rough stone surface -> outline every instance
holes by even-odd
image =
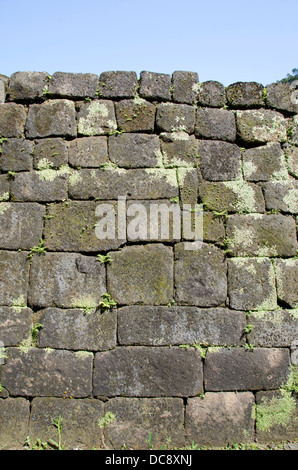
[[[55,72],[51,77],[48,87],[48,93],[52,96],[61,98],[72,99],[78,99],[90,97],[94,98],[98,87],[98,76],[94,74],[88,73],[73,73]]]
[[[195,133],[196,137],[201,138],[208,139],[221,140],[233,142],[236,140],[236,131],[235,116],[233,112],[225,109],[203,108],[198,108],[196,118]]]
[[[224,85],[217,81],[205,81],[207,82],[200,83],[198,89],[198,104],[202,106],[215,107],[219,107],[219,108],[224,106],[226,101],[226,95]]]
[[[19,104],[11,103],[0,103],[0,136],[8,138],[11,137],[21,137],[23,136],[26,119],[26,112],[24,106]]]
[[[47,139],[41,139],[37,141],[35,147],[34,152],[33,167],[38,170],[53,168],[51,169],[57,169],[64,165],[68,164],[68,147],[67,143],[64,139],[60,138],[49,138]]]
[[[30,412],[29,411],[29,401],[23,398],[8,398],[4,400],[0,399],[0,410],[1,420],[0,437],[1,447],[3,450],[7,449],[12,450],[20,448],[24,443],[28,434]]]
[[[217,140],[208,140],[204,141],[199,141],[198,149],[200,164],[200,169],[205,180],[214,181],[226,181],[239,179],[241,175],[241,157],[240,148],[234,144]]]
[[[294,178],[298,178],[298,148],[293,146],[294,145],[286,144],[287,146],[285,149],[285,156],[289,173],[290,175],[296,177]]]
[[[0,318],[1,340],[5,347],[12,346],[16,346],[20,344],[24,339],[28,339],[30,336],[32,324],[32,315],[33,313],[31,309],[23,307],[8,307],[2,306],[0,309]]]
[[[0,305],[15,306],[26,306],[29,265],[27,258],[27,253],[23,252],[21,253],[17,253],[9,251],[0,251]]]
[[[156,123],[159,131],[164,132],[184,131],[190,134],[194,132],[195,120],[195,107],[185,104],[166,103],[162,103],[157,106],[156,119]]]
[[[262,110],[252,110],[236,111],[236,122],[238,135],[240,139],[246,143],[252,143],[281,142],[285,142],[287,138],[286,131],[286,121],[282,114],[278,112],[270,110],[260,109]]]
[[[33,255],[30,273],[30,281],[28,298],[29,304],[33,306],[44,307],[52,306],[68,308],[81,307],[97,307],[101,301],[101,297],[105,292],[105,269],[102,264],[98,262],[96,258],[72,253],[47,253],[39,256]]]
[[[254,181],[254,182],[275,180],[278,181],[284,178],[287,178],[287,171],[281,147],[279,143],[269,143],[259,147],[255,147],[245,150],[242,155],[243,161],[243,168],[245,179],[248,181]]]
[[[0,213],[1,215],[4,207],[6,207],[2,205],[3,200],[4,201],[8,201],[10,196],[10,181],[7,175],[5,173],[4,175],[0,175]]]
[[[9,85],[7,93],[7,99],[10,101],[33,101],[40,100],[44,95],[43,90],[47,89],[49,76],[47,72],[17,72],[12,74],[10,78]]]
[[[167,74],[156,73],[152,72],[144,71],[140,73],[140,96],[146,99],[157,99],[170,100],[171,96],[170,90],[171,86],[171,76]]]
[[[124,134],[109,136],[109,157],[112,162],[122,168],[145,168],[156,167],[158,162],[158,153],[160,150],[159,140],[157,136],[139,133],[124,133]]]
[[[125,99],[118,102],[115,105],[117,122],[120,129],[120,131],[129,132],[153,132],[155,123],[155,114],[156,110],[155,106],[151,103],[147,101],[142,98],[136,98],[133,100],[129,99]]]
[[[212,393],[208,391],[203,398],[195,397],[189,399],[186,409],[186,440],[189,446],[193,441],[201,446],[219,447],[223,447],[229,444],[238,442],[245,443],[251,443],[254,438],[254,422],[252,418],[252,413],[254,402],[254,397],[252,393],[246,392],[241,393],[225,392]]]
[[[266,100],[267,106],[283,111],[291,113],[298,113],[298,104],[295,104],[295,88],[291,84],[287,83],[272,83],[266,87],[267,91],[267,96]]]
[[[4,103],[6,98],[6,88],[4,82],[0,80],[0,103]]]
[[[75,167],[84,168],[98,168],[105,164],[109,162],[108,153],[107,136],[95,136],[93,137],[81,137],[81,138],[72,140],[69,144],[68,157],[69,164]]]
[[[113,71],[109,72],[103,72],[100,76],[98,91],[99,96],[105,98],[134,98],[136,94],[137,84],[137,76],[135,72],[118,71]]]
[[[266,209],[268,210],[281,211],[287,213],[298,214],[298,182],[294,180],[290,181],[272,182],[267,182],[263,187],[264,195],[266,203]]]
[[[249,351],[244,348],[215,348],[215,350],[208,350],[205,363],[205,391],[258,390],[269,390],[276,389],[286,382],[289,374],[289,354],[287,349],[279,348],[256,348],[252,351]]]
[[[79,107],[79,110],[77,116],[77,120],[78,134],[83,136],[87,136],[106,135],[116,130],[117,128],[114,106],[113,102],[109,100],[96,100],[91,102],[82,102]]]
[[[23,139],[20,138],[16,139],[10,139],[2,144],[2,152],[1,167],[2,171],[10,171],[14,172],[23,171],[30,171],[31,165],[32,155],[34,151],[34,145],[30,141]]]
[[[227,100],[230,106],[234,108],[242,108],[261,107],[265,105],[264,98],[264,88],[261,84],[254,82],[238,82],[228,86],[226,89]]]
[[[117,301],[120,305],[127,304],[134,304],[139,303],[157,305],[169,303],[173,297],[173,258],[172,249],[160,244],[149,245],[128,246],[117,252],[110,252],[111,262],[107,267],[107,289],[113,299]]]
[[[298,259],[280,259],[276,261],[276,268],[277,290],[278,299],[291,308],[297,308],[298,304],[298,288],[297,284],[298,272]]]
[[[290,347],[292,342],[297,339],[298,329],[298,318],[292,310],[280,310],[273,312],[268,311],[258,312],[251,312],[249,318],[249,322],[253,327],[248,337],[250,343],[256,346],[268,348],[273,347]]]
[[[175,300],[179,303],[204,307],[211,307],[224,304],[227,293],[226,264],[223,253],[216,247],[204,243],[200,249],[193,251],[185,250],[185,243],[180,243],[175,245],[175,285],[176,293]]]
[[[45,170],[30,172],[21,172],[14,176],[11,182],[11,193],[14,201],[48,202],[61,201],[67,199],[67,183],[69,172],[67,169],[58,170],[50,169],[43,169]]]
[[[203,370],[200,353],[194,350],[185,350],[181,348],[166,348],[128,347],[121,347],[108,352],[96,353],[94,363],[94,395],[99,396],[105,396],[112,397],[122,395],[129,397],[183,397],[196,395],[201,393],[203,388],[202,377]]]
[[[60,136],[75,137],[77,133],[75,110],[74,103],[68,100],[62,99],[51,100],[41,104],[34,104],[30,105],[26,124],[26,138],[39,138],[51,136]]]
[[[196,102],[198,93],[199,85],[199,78],[197,73],[193,72],[175,71],[172,76],[173,90],[172,95],[175,102],[181,103],[192,104]]]
[[[166,132],[160,134],[160,143],[163,163],[166,168],[181,167],[193,167],[197,165],[198,157],[198,142],[193,135],[189,136],[186,132],[182,131],[178,132],[174,132],[170,133]]]

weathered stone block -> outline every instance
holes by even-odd
[[[286,382],[289,374],[289,353],[287,349],[277,348],[256,348],[252,351],[241,348],[214,348],[214,350],[208,350],[205,362],[204,376],[205,390],[210,391],[253,390],[269,390],[276,389]]]
[[[198,93],[199,85],[199,78],[197,73],[194,72],[176,71],[172,74],[173,91],[172,93],[174,101],[180,103],[192,104],[196,102]]]
[[[200,164],[199,166],[202,173],[203,178],[210,181],[223,181],[239,179],[241,176],[241,154],[240,149],[237,145],[227,142],[207,140],[205,141],[199,141],[198,148]]]
[[[116,130],[117,126],[115,115],[114,103],[109,100],[96,100],[91,102],[83,102],[80,104],[79,109],[77,116],[78,128],[78,134],[81,135],[86,136],[105,135]]]
[[[116,111],[117,122],[120,129],[125,132],[154,132],[155,116],[156,109],[153,104],[141,98],[135,98],[134,100],[126,99],[116,103],[115,105]]]
[[[264,96],[264,86],[258,83],[254,82],[238,82],[227,86],[226,91],[227,99],[229,106],[236,108],[242,108],[261,107],[265,105]]]
[[[272,179],[280,180],[287,177],[287,171],[281,147],[279,143],[268,143],[268,144],[258,147],[251,148],[244,151],[242,155],[244,176],[247,181],[268,181]]]
[[[28,277],[29,271],[29,263],[27,259],[27,253],[16,253],[9,251],[0,251],[0,305],[5,305],[26,306]]]
[[[182,204],[196,204],[198,200],[198,177],[196,168],[181,168],[181,167],[177,169],[177,175],[179,184],[180,196]]]
[[[0,103],[0,136],[8,138],[11,137],[21,137],[23,136],[26,119],[26,112],[24,106],[19,104],[11,103]]]
[[[296,235],[296,228],[294,219],[281,215],[252,215],[235,215],[229,216],[227,220],[226,233],[228,241],[228,248],[233,256],[283,256],[287,257],[294,256],[297,248]]]
[[[24,204],[22,203],[17,204],[9,202],[6,202],[1,205],[2,210],[0,212],[0,249],[6,249],[19,250],[17,249],[29,250],[34,246],[38,245],[39,241],[42,237],[43,223],[43,218],[45,213],[45,209],[42,205],[33,203]]]
[[[58,398],[41,398],[37,397],[32,400],[32,404],[29,435],[31,443],[35,443],[39,439],[43,442],[47,442],[51,440],[58,442],[58,432],[53,423],[53,419],[57,420],[61,414],[63,427],[62,436],[62,444],[67,450],[78,449],[84,450],[97,449],[101,447],[103,435],[103,429],[98,426],[99,420],[103,418],[104,412],[104,406],[102,402],[94,399],[82,400],[78,399],[74,400]],[[50,449],[49,445],[46,449]]]
[[[233,258],[228,260],[228,275],[229,291],[230,307],[234,309],[245,310],[273,310],[277,308],[277,300],[275,286],[275,278],[273,265],[268,258]]]
[[[31,163],[32,155],[34,151],[34,147],[33,143],[27,140],[22,139],[18,138],[19,139],[10,139],[2,144],[2,154],[1,165],[2,171],[10,171],[14,172],[23,171],[30,171],[31,167]]]
[[[48,93],[53,96],[58,98],[77,99],[89,97],[95,97],[96,92],[98,87],[98,76],[94,74],[90,73],[71,73],[55,72],[51,77],[48,88]]]
[[[184,131],[190,134],[194,132],[195,120],[195,107],[185,104],[166,103],[162,103],[157,106],[156,121],[157,126],[160,131],[169,132]]]
[[[14,201],[50,202],[59,201],[67,199],[67,184],[69,173],[69,169],[65,168],[60,170],[46,169],[39,171],[17,173],[12,180],[11,185],[11,193]]]
[[[294,180],[287,181],[267,182],[263,187],[264,194],[266,205],[267,210],[274,210],[278,211],[287,212],[294,214],[298,213],[298,182]]]
[[[116,346],[116,333],[117,313],[113,310],[101,313],[100,311],[85,311],[81,309],[71,309],[69,310],[53,308],[46,308],[38,321],[43,325],[38,335],[38,345],[42,348],[48,348],[78,350],[97,351],[111,349]]]
[[[256,346],[268,348],[273,347],[290,347],[292,342],[297,339],[298,333],[298,318],[292,310],[278,310],[270,312],[269,311],[257,312],[251,312],[249,319],[249,323],[254,326],[248,336],[250,343]]]
[[[160,134],[160,141],[163,163],[166,168],[181,167],[196,167],[198,160],[198,142],[193,135],[189,136],[185,131],[179,131],[181,132],[163,133]]]
[[[74,103],[68,100],[62,99],[57,100],[50,100],[40,104],[34,104],[30,105],[26,124],[26,136],[29,138],[37,138],[53,136],[75,137],[77,133],[76,124],[76,116]]]
[[[88,168],[98,168],[105,164],[109,162],[108,155],[107,136],[95,136],[93,137],[80,137],[79,139],[75,139],[69,143],[69,148],[68,157],[70,165],[77,167]]]
[[[296,178],[298,178],[298,148],[293,146],[294,145],[284,144],[288,146],[285,149],[285,156],[289,173],[291,175],[295,177]]]
[[[287,127],[288,140],[291,144],[298,145],[298,117],[296,114],[293,118],[288,120],[288,129]]]
[[[2,306],[0,309],[0,320],[1,340],[4,344],[5,347],[12,346],[16,346],[22,341],[29,338],[30,336],[32,325],[32,310],[28,308],[16,307],[8,307]]]
[[[127,168],[133,168],[156,167],[158,163],[158,159],[160,148],[158,136],[139,133],[124,133],[124,134],[109,136],[109,157],[111,161],[120,167]]]
[[[52,168],[57,169],[64,165],[68,164],[68,145],[66,141],[61,138],[50,138],[46,139],[42,139],[37,141],[36,142],[34,153],[33,166],[34,168],[39,170]]]
[[[196,116],[195,133],[196,137],[201,138],[220,140],[228,141],[233,142],[236,140],[236,129],[235,116],[233,112],[225,109],[203,108],[198,108]]]
[[[287,135],[286,131],[287,127],[287,122],[281,113],[275,111],[262,109],[258,110],[252,110],[236,111],[236,121],[238,137],[244,142],[253,143],[279,142],[285,142],[287,139]]]
[[[133,347],[122,347],[109,351],[95,354],[94,365],[94,395],[111,397],[120,395],[130,397],[183,397],[196,395],[201,393],[203,389],[203,375],[201,355],[197,350],[185,350],[181,348]]]
[[[109,72],[104,72],[100,75],[99,88],[99,96],[106,98],[134,98],[136,94],[136,90],[138,85],[137,76],[135,72],[117,71],[111,71]]]
[[[8,176],[5,174],[1,175],[0,176],[0,203],[2,203],[4,201],[8,201],[10,196],[10,182]],[[1,204],[0,205],[0,214],[2,214],[3,208],[7,207]]]
[[[98,306],[102,295],[106,291],[105,286],[105,268],[96,258],[70,253],[47,253],[40,256],[33,255],[30,273],[29,299],[29,304],[33,306],[46,307],[53,306],[69,308],[76,307],[89,308]]]
[[[8,101],[33,101],[40,100],[43,96],[43,90],[47,89],[49,78],[48,72],[28,72],[17,72],[11,75],[8,89],[7,93],[7,97]]]
[[[84,352],[72,352],[64,350],[48,350],[36,348],[30,348],[25,351],[21,348],[6,348],[7,357],[5,365],[2,366],[2,373],[1,380],[4,386],[10,391],[11,395],[26,396],[48,396],[65,397],[66,393],[75,398],[86,397],[90,396],[92,388],[92,374],[93,354]]]
[[[135,304],[139,303],[157,305],[169,303],[173,297],[173,258],[172,249],[161,244],[147,245],[128,246],[117,252],[110,253],[111,258],[111,262],[107,267],[107,281],[108,291],[113,299],[117,301],[120,305],[127,304]]]
[[[198,104],[202,106],[213,107],[219,107],[219,108],[224,106],[226,101],[226,96],[225,89],[224,85],[219,82],[215,81],[205,81],[207,82],[200,83],[198,89]]]
[[[223,308],[200,309],[193,307],[176,306],[168,307],[144,306],[131,306],[118,309],[118,340],[120,345],[141,345],[154,346],[177,345],[191,345],[195,344],[206,345],[239,345],[244,342],[243,331],[246,324],[245,313],[233,311]]]
[[[298,275],[298,259],[281,259],[276,261],[275,265],[276,267],[277,291],[278,298],[284,303],[291,308],[296,308],[298,305],[298,287],[297,283]]]
[[[199,194],[203,203],[208,210],[212,210],[218,212],[233,212],[248,213],[252,212],[263,213],[265,212],[265,204],[262,189],[258,186],[254,184],[250,184],[240,180],[235,181],[221,182],[207,182],[199,183]]]
[[[198,397],[190,398],[187,405],[185,422],[186,426],[186,440],[189,445],[193,442],[201,446],[218,447],[222,447],[232,443],[240,442],[243,443],[250,443],[254,441],[254,421],[252,417],[252,412],[254,404],[254,394],[247,392],[242,393],[224,392],[213,393],[208,391],[203,398]]]
[[[14,450],[21,449],[25,441],[28,434],[29,424],[29,417],[30,413],[29,408],[29,401],[23,398],[8,398],[4,400],[0,399],[0,412],[1,418],[0,437],[1,447],[4,451],[5,449]]]
[[[140,75],[140,96],[147,99],[153,99],[158,100],[156,99],[171,100],[171,94],[170,90],[171,86],[171,76],[167,74],[157,73],[145,71],[142,71]]]
[[[295,88],[291,84],[287,83],[272,83],[266,87],[267,93],[266,102],[267,106],[283,111],[290,113],[298,113],[298,105],[295,101]]]
[[[0,103],[4,103],[6,98],[6,88],[4,82],[0,80]]]
[[[225,236],[225,232],[224,221],[223,216],[219,216],[211,212],[204,212],[203,217],[203,240],[206,242],[223,242]]]
[[[169,440],[171,446],[182,446],[185,444],[183,427],[184,415],[183,400],[180,398],[126,398],[121,397],[110,399],[105,405],[105,409],[107,413],[111,413],[117,418],[106,428],[106,441],[109,442],[109,447],[113,449],[121,449],[124,444],[129,449],[142,449],[149,448],[148,437],[148,430],[152,435],[152,439],[151,443],[155,448],[159,448]]]
[[[180,303],[205,307],[221,305],[225,303],[227,292],[226,263],[224,255],[220,249],[203,243],[199,250],[191,251],[185,250],[185,243],[179,243],[175,245],[175,277],[176,301]]]

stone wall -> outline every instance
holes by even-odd
[[[226,87],[215,81],[200,83],[196,72],[176,72],[172,75],[142,72],[139,79],[134,72],[105,72],[100,75],[88,74],[17,72],[10,77],[0,76],[0,353],[0,416],[0,445],[13,449],[58,437],[54,421],[62,415],[64,444],[71,448],[146,448],[150,432],[153,446],[167,445],[180,448],[193,442],[208,447],[239,443],[292,441],[298,437],[297,382],[298,314],[296,235],[298,152],[298,107],[294,89],[287,84],[236,83]],[[136,237],[127,232],[119,233],[119,196],[127,223],[135,221],[134,202],[146,209],[161,202],[167,207],[188,207],[195,223],[196,204],[203,204],[203,242],[195,249],[186,249],[194,234],[183,225],[181,232]],[[114,237],[103,239],[96,234],[102,204],[114,207],[117,230]]]

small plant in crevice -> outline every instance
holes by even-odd
[[[44,246],[44,240],[42,239],[40,239],[40,242],[38,246],[36,246],[32,247],[27,256],[27,259],[31,260],[33,255],[33,254],[38,253],[36,254],[41,254],[46,253],[46,248]]]
[[[98,261],[103,264],[107,264],[111,262],[111,258],[109,254],[105,255],[98,254],[97,257],[97,261]]]
[[[53,419],[53,423],[58,432],[58,442],[52,439],[51,439],[48,441],[49,445],[55,449],[56,450],[66,450],[66,448],[64,444],[62,444],[62,435],[63,425],[61,415],[60,413],[57,419]]]
[[[106,293],[102,295],[103,300],[99,303],[99,308],[103,310],[110,309],[117,306],[117,302],[114,301],[108,293]]]

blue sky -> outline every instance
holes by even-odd
[[[104,71],[117,70],[135,71],[139,74],[143,70],[170,74],[177,70],[198,72],[200,81],[217,80],[226,86],[237,81],[256,81],[265,85],[282,78],[298,65],[297,45],[298,0],[250,0],[246,2],[239,0],[178,0],[151,0],[147,2],[139,0],[52,0],[45,2],[38,0],[0,0],[1,32],[1,49],[0,72],[8,76],[17,71],[45,71],[52,75],[55,71],[72,72],[89,72],[99,74]]]

